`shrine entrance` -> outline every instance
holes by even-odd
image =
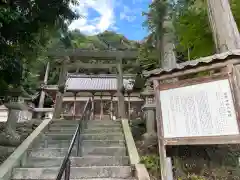
[[[56,96],[55,106],[53,116],[55,118],[66,117],[68,116],[77,117],[81,115],[82,102],[86,102],[90,97],[92,102],[92,119],[113,119],[130,117],[131,109],[130,105],[132,101],[138,101],[143,102],[138,93],[133,93],[134,80],[136,75],[131,74],[123,75],[123,68],[127,68],[138,67],[137,58],[138,51],[132,50],[106,50],[102,51],[94,50],[89,50],[76,49],[72,50],[67,50],[59,52],[54,52],[49,54],[50,56],[59,57],[65,57],[57,62],[59,65],[60,72],[58,85],[51,85],[51,87],[47,85],[43,86],[43,91],[55,91]],[[127,63],[130,61],[134,63],[131,64]]]

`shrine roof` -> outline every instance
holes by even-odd
[[[67,91],[116,91],[117,89],[117,79],[116,75],[105,75],[107,74],[101,75],[91,75],[73,74],[69,74],[67,79],[66,84]],[[133,87],[133,82],[134,80],[133,75],[125,75],[123,78],[123,84],[126,90],[131,90]]]
[[[218,54],[212,55],[213,56],[204,57],[194,60],[188,61],[181,63],[177,64],[176,67],[172,68],[160,68],[149,71],[144,71],[143,73],[145,77],[149,77],[158,76],[164,74],[170,73],[187,69],[198,67],[198,66],[211,64],[217,62],[223,62],[227,60],[237,58],[239,59],[240,57],[240,49],[236,49],[238,50],[234,50]]]

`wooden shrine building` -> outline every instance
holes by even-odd
[[[96,119],[114,119],[118,117],[118,113],[117,109],[118,105],[117,84],[117,79],[116,75],[110,74],[88,75],[76,73],[71,73],[67,75],[66,86],[66,91],[63,98],[63,107],[62,111],[65,117],[80,116],[80,111],[81,113],[85,103],[90,97],[92,100],[94,112],[93,113]],[[133,85],[134,81],[134,75],[123,75],[123,85],[125,90],[124,95],[126,114],[127,117],[136,116],[140,113],[143,104],[143,100],[139,96],[140,94],[136,92],[132,92]],[[55,97],[58,89],[56,85],[45,85],[44,90],[53,97]]]
[[[48,63],[42,88],[41,96],[39,102],[39,108],[42,108],[46,92],[54,97],[55,95],[55,104],[53,116],[55,118],[59,118],[63,114],[66,116],[77,116],[81,111],[83,102],[90,98],[92,99],[93,117],[101,119],[110,118],[112,119],[130,117],[132,111],[140,113],[143,102],[140,98],[140,93],[133,93],[134,75],[123,75],[124,69],[127,69],[139,66],[137,59],[138,52],[135,50],[100,50],[68,49],[59,51],[49,52],[49,55],[55,58],[60,71],[58,85],[47,85],[47,81],[49,72],[49,63]]]

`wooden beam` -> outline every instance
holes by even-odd
[[[76,56],[80,58],[80,57],[85,58],[89,58],[106,59],[112,59],[117,57],[120,56],[124,59],[136,59],[138,55],[138,52],[136,51],[132,51],[128,50],[124,51],[116,51],[106,50],[102,51],[96,50],[92,50],[74,49],[67,49],[69,50],[54,51],[48,52],[48,55],[51,56],[61,57],[62,56]]]
[[[107,69],[111,68],[116,67],[116,64],[97,64],[85,63],[79,62],[75,62],[71,64],[69,64],[67,65],[67,69],[70,70],[82,68],[85,69]]]
[[[218,136],[200,137],[192,137],[174,138],[167,138],[163,139],[165,145],[205,145],[222,144],[239,144],[240,142],[240,135],[229,135],[227,136]]]
[[[182,69],[176,70],[178,72],[174,72],[170,71],[165,73],[154,75],[153,74],[151,78],[150,76],[150,80],[164,80],[179,77],[186,75],[197,73],[204,71],[208,71],[216,69],[224,68],[225,67],[229,64],[238,64],[240,63],[240,59],[233,59],[224,62],[214,63],[215,64],[210,64],[195,66],[194,67],[183,70]]]

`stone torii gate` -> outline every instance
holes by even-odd
[[[57,61],[60,67],[60,71],[58,85],[58,91],[56,97],[55,107],[53,117],[57,119],[60,118],[62,107],[63,95],[65,91],[65,85],[68,72],[79,72],[82,68],[86,72],[90,73],[94,71],[108,71],[112,69],[116,69],[118,80],[118,85],[117,89],[118,95],[118,110],[120,118],[126,118],[124,100],[124,95],[122,91],[123,89],[123,60],[136,60],[137,58],[138,52],[133,50],[117,51],[103,50],[105,51],[93,50],[71,49],[73,50],[65,50],[58,52],[53,52],[48,54],[62,59],[58,60]],[[82,63],[84,62],[88,62],[90,61],[93,60],[98,63]],[[135,65],[130,66],[138,66],[137,64]]]

